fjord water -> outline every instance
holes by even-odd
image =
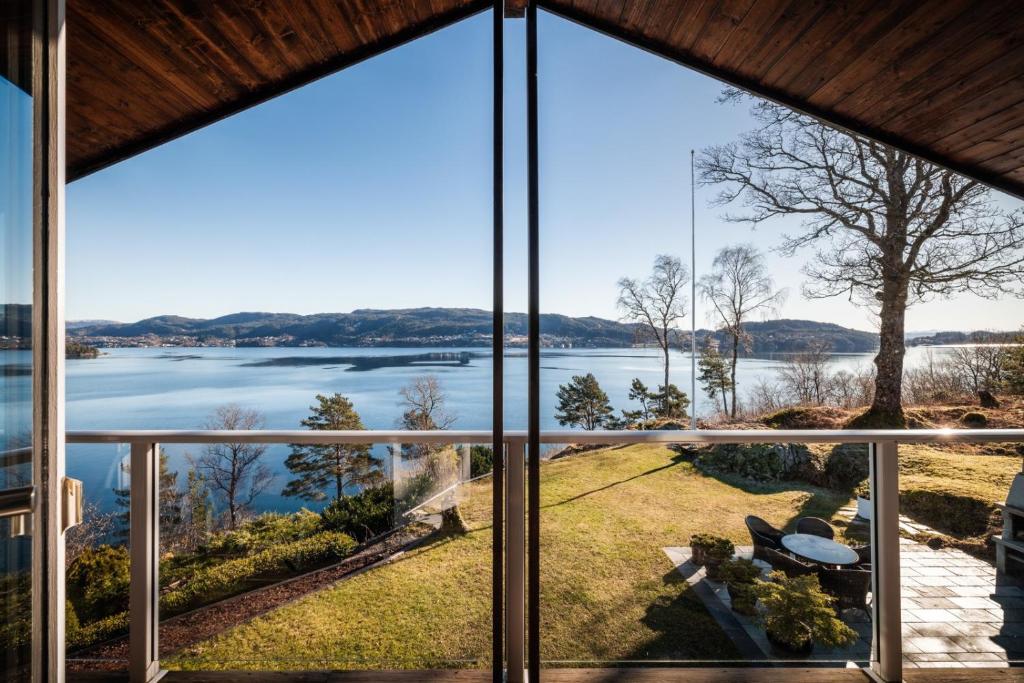
[[[437,375],[448,398],[447,407],[456,418],[454,429],[488,430],[491,423],[491,358],[488,350],[479,348],[120,348],[108,349],[97,359],[72,359],[67,362],[67,429],[202,429],[214,408],[231,402],[264,413],[268,429],[298,429],[317,393],[341,393],[352,400],[367,429],[396,429],[402,412],[398,390],[419,375]],[[661,355],[656,349],[544,349],[541,361],[542,429],[562,429],[554,418],[557,387],[575,375],[593,372],[616,410],[636,408],[626,399],[632,378],[638,377],[653,389],[661,380]],[[109,511],[114,504],[113,489],[124,484],[120,464],[127,455],[127,446],[99,445],[68,446],[67,474],[85,481],[86,499]],[[526,353],[522,348],[506,351],[506,429],[526,428]],[[283,463],[288,453],[287,445],[269,447],[264,458],[278,475],[272,487],[255,502],[258,509],[295,510],[310,503],[278,495],[289,477]],[[741,359],[737,375],[742,392],[760,378],[773,380],[785,359],[781,356]],[[674,351],[671,358],[671,381],[690,393],[690,357]],[[183,485],[188,453],[199,455],[201,446],[166,446],[170,466],[180,472],[179,485]],[[0,351],[0,367],[13,368],[28,365],[29,351]],[[872,354],[834,355],[835,367],[868,367]],[[428,353],[465,354],[463,362],[423,360],[405,364],[401,358]],[[368,370],[353,371],[352,357],[385,358]],[[697,415],[711,414],[712,406],[698,386]],[[28,382],[30,378],[12,371],[0,375],[3,382]],[[908,352],[908,365],[923,357],[926,350],[915,347]],[[28,411],[28,405],[6,404],[4,411]]]

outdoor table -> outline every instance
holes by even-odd
[[[845,565],[856,564],[859,559],[857,553],[848,546],[823,537],[809,534],[792,534],[784,536],[781,540],[782,545],[791,552],[801,557],[818,563],[830,565]]]

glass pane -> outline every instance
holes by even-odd
[[[1016,667],[1024,658],[1024,476],[1021,472],[1022,445],[1011,443],[983,444],[903,444],[899,446],[901,534],[901,583],[904,668]],[[980,426],[970,423],[1001,418],[996,411],[979,408],[967,412],[938,405],[932,409],[932,419],[958,421],[964,426]]]
[[[860,400],[858,367],[870,363],[875,336],[831,324],[829,309],[814,309],[821,322],[785,320],[789,310],[811,311],[799,297],[783,312],[783,292],[794,270],[774,249],[773,236],[724,220],[706,202],[715,192],[696,186],[697,241],[691,254],[690,156],[749,122],[717,101],[720,83],[544,12],[539,16],[541,267],[541,423],[544,430],[625,430],[630,441],[617,446],[570,444],[544,450],[540,466],[540,654],[543,667],[748,665],[787,662],[835,667],[867,663],[872,648],[870,523],[857,514],[855,491],[869,475],[865,445],[775,443],[694,447],[654,441],[691,428],[693,414],[702,429],[824,428],[840,421],[843,411]],[[837,387],[835,404],[822,406],[826,380]],[[690,354],[695,330],[697,358]]]
[[[487,430],[491,422],[491,16],[476,16],[88,177],[69,187],[69,335],[77,351],[67,361],[68,429]],[[192,444],[164,443],[160,455],[160,664],[169,669],[360,669],[489,668],[491,659],[491,449],[475,444]],[[101,445],[70,444],[67,467],[85,486],[95,527],[114,515],[114,533],[91,535],[68,571],[84,571],[100,557],[124,568],[127,453]],[[124,668],[126,620],[115,606],[124,589],[112,584],[111,602],[99,609],[85,596],[72,596],[80,627],[68,653],[77,669]],[[155,248],[161,252],[162,277],[139,265]],[[230,244],[246,253],[232,264],[213,254]]]
[[[32,261],[32,100],[30,92],[32,2],[24,1],[4,2],[0,10],[0,490],[31,484],[32,372],[31,341]],[[8,680],[19,680],[27,675],[31,627],[30,582],[31,549],[26,518],[0,520],[0,649],[0,669]]]

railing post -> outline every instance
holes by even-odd
[[[506,551],[505,555],[506,593],[505,625],[507,673],[506,679],[508,683],[523,683],[525,663],[525,545],[526,539],[525,516],[525,439],[516,439],[507,441],[506,496]]]
[[[132,442],[130,457],[130,579],[129,612],[129,678],[132,683],[150,683],[161,677],[158,649],[159,547],[159,445],[154,443]]]
[[[872,509],[871,535],[872,539],[872,582],[874,634],[871,661],[871,669],[875,676],[886,683],[902,681],[902,621],[901,617],[898,450],[896,441],[882,441],[869,445],[869,466]]]

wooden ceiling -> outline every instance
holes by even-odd
[[[492,3],[482,0],[67,0],[67,177],[73,180],[241,110],[474,14]]]
[[[1024,197],[1024,1],[1012,0],[538,0],[541,7],[612,36],[855,131],[866,134]],[[489,7],[483,0],[68,0],[68,177],[74,179]]]
[[[860,132],[1024,197],[1024,1],[1012,0],[541,0],[542,6],[565,17],[849,129]]]

